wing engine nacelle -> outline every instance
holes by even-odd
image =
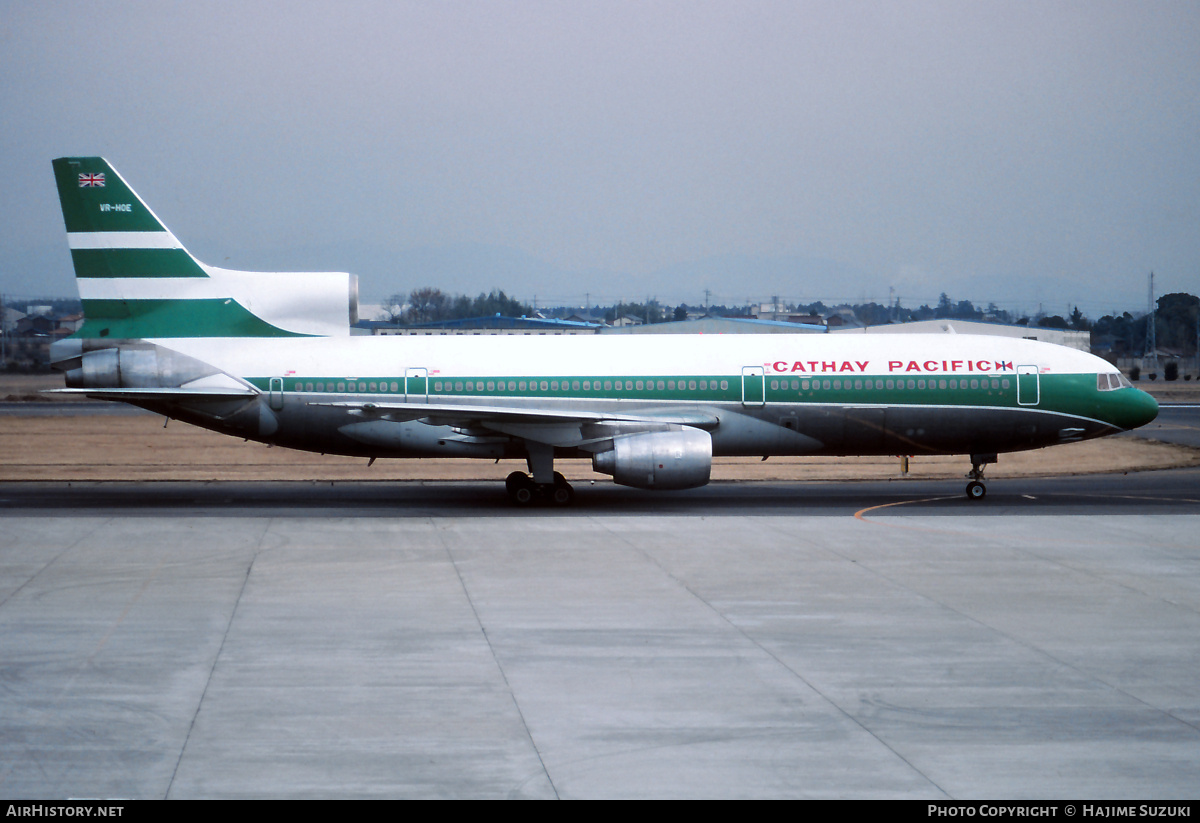
[[[614,437],[612,450],[597,453],[593,457],[594,471],[611,475],[618,484],[645,489],[687,489],[706,485],[710,478],[712,454],[712,440],[708,432],[688,427],[681,427],[677,430],[636,434]]]

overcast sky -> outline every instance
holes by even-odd
[[[0,291],[28,295],[75,293],[49,160],[60,155],[104,155],[200,260],[232,268],[346,270],[358,273],[364,301],[426,284],[471,293],[496,287],[543,305],[657,298],[668,303],[758,299],[886,301],[891,287],[908,307],[950,297],[1060,314],[1077,303],[1090,315],[1146,306],[1146,274],[1156,272],[1157,292],[1200,291],[1200,2],[1182,2],[626,2],[48,2],[0,0],[0,181],[10,203],[0,227]]]

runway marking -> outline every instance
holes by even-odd
[[[957,499],[958,495],[900,501],[872,506],[855,512],[853,517],[862,522],[892,528],[948,534],[963,534],[965,531],[954,529],[939,529],[922,526],[888,523],[868,519],[865,515],[871,512],[892,507],[929,502],[941,501]]]

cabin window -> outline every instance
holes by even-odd
[[[644,385],[643,381],[639,380],[640,381],[636,381],[636,389],[640,391],[644,389]]]
[[[691,391],[695,391],[697,388],[697,381],[691,379],[688,384],[688,389]]]
[[[340,392],[344,392],[345,390],[345,383],[343,382],[338,382],[337,387],[337,391]]]
[[[833,390],[839,390],[842,388],[842,384],[840,380],[833,380]]]
[[[859,379],[854,380],[854,388],[857,390],[861,390],[863,387],[862,381]]]
[[[369,386],[369,390],[372,392],[377,392],[378,387],[376,382],[370,382]]]
[[[893,380],[890,379],[886,381],[886,388],[890,390],[894,389],[895,385]]]
[[[822,388],[825,390],[829,390],[831,387],[831,381],[827,379],[822,381]]]
[[[811,383],[807,380],[803,380],[801,383],[801,388],[807,392],[810,388]]]
[[[605,380],[603,386],[605,391],[612,391],[612,382]]]
[[[390,384],[390,388],[391,392],[395,393],[399,391],[399,387],[398,382],[392,381]]]
[[[591,381],[584,381],[583,384],[583,390],[586,391],[590,391],[591,389]]]
[[[579,380],[574,380],[571,385],[571,389],[576,392],[581,389],[581,384]]]

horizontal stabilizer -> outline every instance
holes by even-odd
[[[159,400],[182,401],[237,399],[248,399],[259,395],[255,390],[238,388],[201,388],[197,389],[177,388],[66,388],[62,389],[42,390],[42,394],[80,395],[95,399],[120,401]]]

